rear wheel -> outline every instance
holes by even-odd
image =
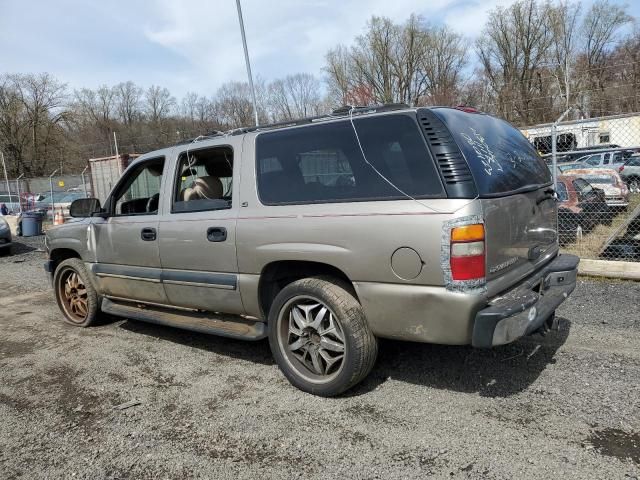
[[[76,326],[86,327],[95,323],[99,312],[98,297],[97,293],[90,281],[83,263],[80,259],[74,258],[62,261],[56,268],[53,281],[55,294],[58,305],[63,314],[66,322]]]
[[[269,313],[269,341],[274,358],[289,381],[298,388],[306,392],[322,396],[332,396],[340,394],[355,385],[367,376],[374,364],[377,356],[377,342],[368,326],[361,306],[347,286],[327,277],[318,277],[299,280],[287,285],[276,297]]]

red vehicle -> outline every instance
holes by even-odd
[[[558,220],[559,240],[561,244],[571,243],[582,233],[590,232],[598,223],[602,223],[610,217],[603,190],[594,187],[581,177],[574,175],[559,175],[557,179],[556,190],[558,201]]]

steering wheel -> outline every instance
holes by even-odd
[[[146,212],[148,213],[152,213],[157,211],[158,210],[159,202],[159,193],[156,193],[148,199],[146,206]]]

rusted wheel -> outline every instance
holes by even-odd
[[[98,312],[98,297],[96,292],[89,279],[83,263],[80,259],[72,258],[64,261],[59,264],[54,275],[54,287],[57,303],[67,322],[73,325],[85,327],[94,323]]]

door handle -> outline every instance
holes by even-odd
[[[207,229],[207,237],[208,241],[213,242],[221,242],[227,240],[227,232],[226,228],[222,227],[211,227]]]
[[[141,231],[141,239],[144,241],[155,241],[157,236],[157,232],[155,228],[143,228]]]

